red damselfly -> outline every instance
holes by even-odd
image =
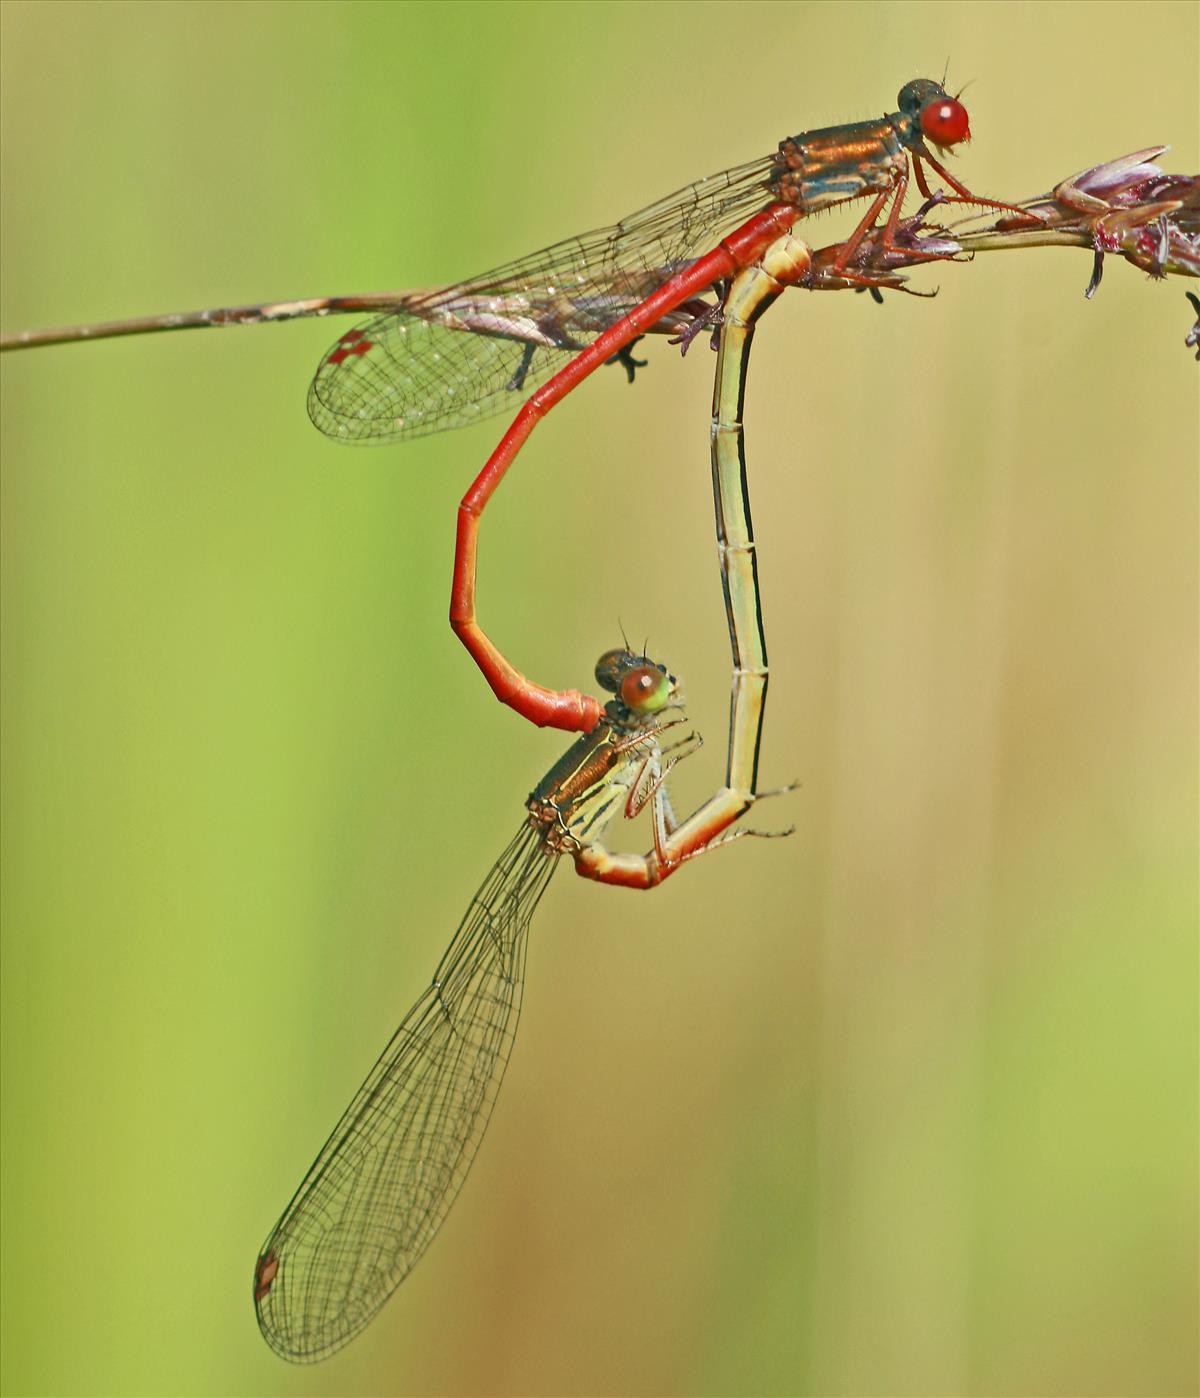
[[[976,196],[945,169],[928,147],[947,150],[971,138],[967,108],[934,79],[913,79],[899,91],[896,111],[877,119],[816,129],[782,140],[772,154],[686,187],[610,227],[569,240],[468,281],[436,290],[296,301],[21,334],[0,339],[4,349],[167,330],[290,319],[379,306],[382,311],[345,333],[322,360],[309,391],[309,414],[325,434],[345,442],[391,441],[459,425],[501,410],[535,390],[459,505],[450,622],[500,699],[536,724],[586,732],[599,721],[601,705],[593,696],[536,685],[510,664],[480,628],[475,613],[475,571],[478,528],[483,508],[538,420],[600,365],[618,358],[632,374],[631,344],[646,332],[684,333],[719,310],[705,298],[809,214],[859,199],[872,202],[827,269],[829,286],[876,286],[879,279],[855,262],[866,239],[876,240],[883,258],[897,248],[896,233],[911,172],[926,199],[933,198],[924,167],[933,168],[953,191],[938,200],[986,205],[1029,218],[1014,206]],[[944,254],[908,244],[906,261],[935,260]]]
[[[652,295],[710,253],[719,265],[689,278],[689,290],[640,329],[676,336],[713,308],[701,298],[731,269],[716,247],[722,237],[775,203],[783,207],[785,222],[853,200],[875,195],[871,209],[845,247],[843,266],[851,270],[856,244],[890,197],[903,198],[911,155],[918,185],[930,196],[922,162],[930,164],[954,192],[945,198],[1004,209],[1006,204],[975,196],[945,170],[927,147],[950,148],[970,139],[967,109],[934,80],[916,79],[901,88],[897,111],[880,118],[804,132],[783,140],[772,154],[698,181],[611,226],[574,237],[462,282],[441,288],[304,299],[146,317],[1,336],[0,349],[7,350],[176,330],[262,323],[367,311],[376,313],[343,335],[323,358],[309,391],[309,412],[319,429],[339,441],[399,440],[460,426],[509,409],[605,331],[624,321]],[[772,222],[742,231],[736,247],[753,238],[758,252],[780,229]]]

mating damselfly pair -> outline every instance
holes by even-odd
[[[474,552],[479,513],[539,416],[599,365],[617,357],[632,372],[631,345],[642,332],[685,338],[714,327],[722,344],[713,439],[723,577],[736,657],[728,779],[694,832],[697,850],[711,846],[757,794],[757,751],[767,671],[741,447],[744,354],[730,282],[755,273],[770,248],[793,236],[801,216],[856,197],[873,201],[851,236],[823,256],[795,246],[774,285],[744,307],[747,326],[781,286],[875,290],[895,284],[899,267],[952,256],[953,250],[900,217],[910,154],[923,192],[921,158],[949,180],[927,145],[955,145],[966,136],[965,110],[935,83],[909,83],[897,111],[881,121],[807,132],[782,143],[776,154],[685,189],[628,220],[448,289],[283,304],[81,331],[75,338],[359,310],[377,313],[341,338],[323,358],[310,392],[310,413],[325,433],[343,442],[405,439],[504,410],[544,384],[462,503],[453,620],[497,691],[527,716],[626,748],[587,785],[556,767],[539,789],[544,800],[474,902],[432,986],[331,1139],[265,1247],[255,1272],[255,1295],[268,1339],[291,1358],[320,1358],[361,1328],[411,1266],[443,1217],[474,1155],[511,1041],[525,927],[554,860],[551,842],[560,836],[568,853],[595,851],[602,815],[645,806],[655,814],[655,850],[629,863],[596,863],[615,882],[653,883],[691,852],[680,842],[655,770],[662,724],[635,705],[533,687],[491,647],[474,620]],[[408,1125],[417,1116],[438,1122],[428,1148]],[[402,1161],[402,1168],[366,1169],[367,1154]],[[651,669],[632,656],[616,667],[630,673]],[[17,344],[49,343],[55,336],[28,336]],[[409,1043],[414,1024],[429,1034]],[[953,199],[971,196],[952,181]]]

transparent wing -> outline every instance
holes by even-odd
[[[328,436],[347,442],[392,441],[456,427],[517,406],[571,357],[668,279],[715,246],[720,238],[770,201],[766,185],[773,159],[768,156],[688,186],[619,223],[562,242],[466,282],[405,298],[403,307],[366,320],[345,334],[323,359],[310,388],[308,407],[313,423]]]
[[[410,1010],[318,1156],[263,1247],[255,1273],[255,1299],[260,1328],[271,1347],[286,1359],[302,1362],[322,1359],[346,1343],[372,1319],[424,1252],[456,1198],[483,1137],[511,1050],[520,1008],[527,932],[531,916],[559,860],[544,848],[541,833],[527,825],[510,843],[473,899],[429,987]]]
[[[513,412],[539,384],[568,362],[575,350],[548,344],[540,347],[488,332],[471,333],[401,310],[366,320],[343,336],[322,362],[308,392],[308,416],[323,434],[342,442],[361,444],[407,440],[479,421],[510,408]]]

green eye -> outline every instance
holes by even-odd
[[[671,683],[667,675],[654,666],[644,665],[633,669],[622,678],[619,693],[622,703],[635,714],[653,714],[664,708],[670,699]]]

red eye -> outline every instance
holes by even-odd
[[[956,98],[945,97],[923,106],[920,115],[920,123],[923,134],[937,145],[947,147],[970,140],[969,118],[966,109]]]

